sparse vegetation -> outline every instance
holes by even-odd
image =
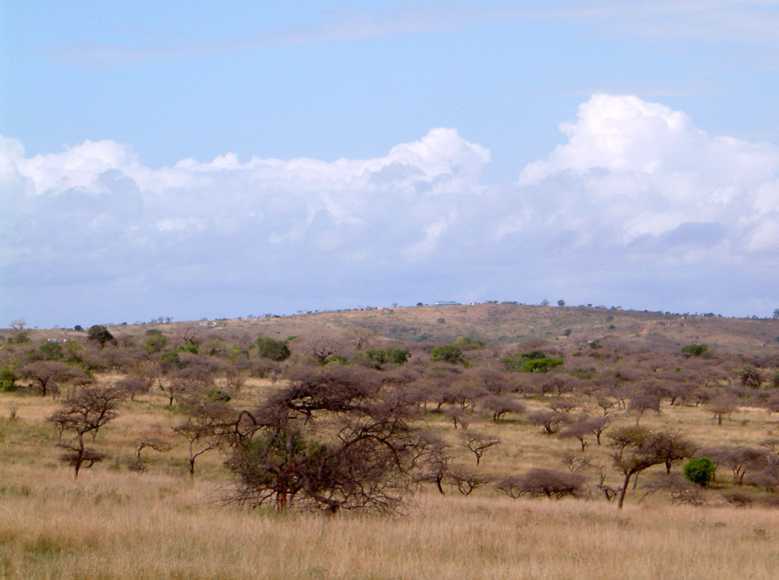
[[[331,569],[350,553],[345,547],[319,559],[301,548],[285,548],[295,562],[256,554],[233,530],[261,529],[270,543],[287,534],[309,534],[299,525],[316,526],[330,534],[357,530],[385,541],[382,559],[359,568],[367,575],[383,574],[387,567],[411,577],[435,562],[431,577],[457,576],[435,552],[443,543],[428,536],[442,518],[454,550],[470,549],[461,527],[477,525],[488,538],[502,522],[534,522],[534,534],[559,533],[545,564],[552,570],[563,565],[556,555],[562,537],[585,543],[600,557],[634,558],[604,538],[625,533],[617,506],[629,511],[631,524],[660,545],[668,534],[676,534],[679,562],[674,569],[655,568],[656,575],[699,574],[703,566],[687,559],[701,532],[689,522],[713,518],[736,522],[721,533],[752,534],[751,521],[770,531],[779,485],[779,445],[776,441],[775,353],[728,347],[699,331],[685,341],[637,344],[614,336],[591,338],[585,325],[567,320],[546,339],[507,343],[494,339],[457,339],[490,334],[479,326],[458,329],[457,311],[451,309],[434,345],[354,327],[280,321],[215,330],[209,327],[167,326],[164,331],[127,326],[106,328],[113,338],[102,344],[74,331],[28,331],[27,342],[5,342],[0,350],[0,460],[14,467],[0,474],[0,494],[9,508],[0,530],[9,539],[0,550],[0,565],[23,577],[137,575],[126,561],[151,576],[196,576],[193,562],[212,575],[252,576],[246,558],[288,577],[305,577],[316,564],[336,578],[354,575],[353,564]],[[123,536],[118,521],[137,537],[124,552],[160,546],[171,551],[180,540],[199,548],[185,559],[171,556],[147,561],[123,560],[111,546]],[[42,535],[46,512],[68,524],[52,535],[45,559],[31,559],[16,534]],[[492,538],[496,565],[473,569],[472,577],[516,576],[510,548],[503,537]],[[104,530],[87,550],[69,542],[78,524]],[[397,553],[400,529],[414,541],[420,559],[410,568]],[[701,358],[678,349],[702,338],[718,345]],[[604,578],[602,565],[565,570],[580,577]],[[407,518],[353,518],[351,512],[403,513]],[[153,526],[151,513],[162,515],[179,537]],[[225,560],[227,544],[252,555]],[[584,538],[578,521],[600,521]],[[730,554],[755,550],[736,542]],[[566,317],[576,308],[566,307],[550,311]],[[623,314],[614,314],[616,323],[630,327]],[[755,567],[754,578],[771,577]],[[610,549],[595,543],[598,532]],[[397,308],[391,325],[405,314]]]

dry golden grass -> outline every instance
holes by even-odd
[[[653,495],[640,502],[641,489],[631,493],[623,513],[594,494],[592,500],[560,501],[513,501],[485,488],[466,498],[451,493],[443,498],[423,488],[397,517],[345,514],[335,517],[250,511],[222,505],[230,480],[217,453],[202,457],[194,483],[185,474],[185,452],[181,443],[168,454],[149,454],[149,470],[141,475],[126,469],[140,435],[156,429],[166,432],[181,416],[165,407],[164,398],[153,396],[123,405],[121,417],[101,432],[96,445],[112,457],[74,481],[69,470],[58,465],[55,432],[44,420],[57,405],[51,399],[3,394],[0,403],[0,578],[532,578],[537,579],[776,578],[779,567],[779,511],[723,506],[717,490],[709,492],[713,507],[676,507]],[[470,429],[499,436],[504,443],[486,453],[481,470],[492,475],[520,473],[532,465],[559,468],[563,453],[578,451],[578,441],[546,436],[519,418],[499,424],[474,419]],[[649,426],[678,427],[699,443],[755,444],[777,431],[776,418],[761,410],[742,409],[720,428],[698,407],[666,407],[661,415],[647,415],[641,422]],[[241,394],[239,404],[248,405],[273,387],[268,383],[252,380]],[[443,417],[431,416],[426,421],[456,446],[459,435]],[[584,454],[594,462],[608,465],[607,450],[593,446]],[[456,463],[473,465],[473,458],[461,449]],[[7,419],[10,405],[18,407],[18,421]],[[660,470],[652,470],[641,481],[660,476]]]
[[[753,510],[680,508],[667,506],[631,507],[621,513],[606,503],[578,501],[515,501],[498,497],[442,498],[424,493],[416,497],[405,516],[390,518],[346,515],[334,518],[296,514],[282,516],[237,510],[212,503],[221,490],[213,484],[160,475],[95,472],[75,483],[67,471],[27,467],[3,474],[0,528],[0,576],[11,578],[486,578],[586,579],[631,578],[729,578],[774,579],[779,565],[779,534],[776,513]]]

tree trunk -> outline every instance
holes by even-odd
[[[622,509],[623,507],[625,497],[632,473],[627,473],[621,489],[618,502],[618,509]]]

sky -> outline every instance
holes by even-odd
[[[180,320],[423,301],[548,300],[654,310],[768,316],[779,302],[779,0],[568,1],[286,2],[57,2],[0,0],[0,327],[19,317],[36,326],[148,320],[163,315]]]

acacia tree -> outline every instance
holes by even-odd
[[[438,491],[441,495],[445,495],[443,484],[450,477],[450,465],[451,457],[447,451],[447,445],[439,439],[432,436],[427,436],[427,451],[423,463],[423,470],[418,479],[423,482],[431,482],[435,484]]]
[[[663,449],[661,435],[638,426],[622,427],[613,430],[607,435],[611,440],[614,450],[612,456],[615,467],[621,472],[624,477],[623,483],[619,493],[618,508],[622,509],[630,480],[641,472],[655,465],[664,463],[667,456]]]
[[[321,367],[297,369],[290,373],[291,385],[272,396],[258,410],[241,412],[228,436],[234,449],[228,464],[239,479],[234,500],[256,506],[272,502],[281,511],[292,505],[335,513],[342,510],[371,510],[390,513],[397,507],[414,479],[413,475],[429,446],[429,441],[410,421],[417,416],[418,403],[406,397],[396,388],[382,383],[372,371],[343,367],[338,364]],[[326,421],[333,436],[328,437],[314,426]]]
[[[23,366],[20,370],[20,375],[24,378],[31,380],[38,390],[41,396],[45,396],[49,394],[58,392],[59,383],[71,382],[84,384],[90,380],[82,370],[62,362],[54,361],[36,361]]]
[[[499,423],[504,416],[509,413],[521,414],[525,412],[525,406],[520,402],[505,395],[488,395],[479,401],[482,409],[490,414],[494,423]]]
[[[499,438],[473,432],[468,432],[463,435],[463,445],[474,455],[477,467],[479,465],[482,458],[487,451],[489,449],[500,444],[502,442]]]
[[[171,447],[170,443],[162,437],[156,434],[149,434],[139,439],[136,443],[136,457],[134,462],[130,465],[131,469],[141,472],[147,470],[143,456],[143,451],[147,449],[160,453],[164,453],[170,451]]]
[[[666,469],[666,474],[670,475],[673,462],[691,457],[693,456],[696,450],[696,445],[677,432],[670,432],[666,433],[662,432],[656,434],[654,443],[659,454],[663,456]]]
[[[464,468],[450,469],[449,477],[452,481],[461,495],[465,496],[469,495],[478,488],[490,482],[490,478],[483,474],[473,470]]]
[[[569,425],[560,433],[561,437],[568,438],[576,438],[580,443],[583,452],[589,444],[589,437],[594,437],[599,445],[601,444],[601,436],[604,430],[608,427],[609,421],[607,417],[590,417],[585,415],[579,418],[574,422]]]
[[[581,474],[538,468],[533,468],[522,476],[505,478],[497,485],[497,489],[511,498],[516,499],[522,495],[539,496],[545,496],[550,499],[560,499],[566,496],[576,496],[582,492],[586,478]]]
[[[550,410],[541,410],[528,414],[528,421],[532,424],[542,427],[545,434],[550,435],[557,433],[562,425],[570,421],[570,417],[568,415]]]
[[[737,408],[737,402],[734,396],[728,395],[722,395],[709,402],[707,406],[709,410],[717,420],[717,425],[721,426],[723,422],[723,418],[731,415]]]
[[[186,441],[188,454],[188,469],[190,477],[194,477],[196,462],[203,455],[220,447],[224,442],[222,435],[225,429],[229,429],[232,412],[227,406],[220,402],[207,402],[199,400],[193,400],[185,404],[187,415],[186,419],[174,428],[174,433]]]
[[[117,417],[119,404],[124,400],[125,394],[122,390],[114,388],[87,387],[68,398],[63,404],[49,419],[58,428],[60,435],[60,446],[66,451],[60,459],[74,467],[74,478],[78,478],[79,473],[82,468],[90,468],[104,458],[103,454],[92,449],[86,447],[85,438],[86,434],[92,434],[93,441],[103,426]],[[72,440],[66,443],[61,442],[64,432],[73,434]]]
[[[717,467],[723,466],[731,469],[733,481],[736,485],[743,485],[746,474],[751,471],[761,471],[765,466],[770,456],[766,449],[760,448],[741,446],[725,446],[721,447],[708,448],[701,450],[700,455],[708,457],[714,461]]]
[[[633,396],[630,400],[628,411],[636,416],[636,425],[638,426],[641,418],[646,412],[651,410],[659,414],[661,401],[660,397],[654,392],[646,391],[648,392],[640,392]]]
[[[195,355],[189,355],[182,358],[183,368],[178,368],[169,373],[166,380],[158,379],[159,389],[168,397],[168,406],[172,406],[176,400],[188,397],[197,397],[209,389],[213,384],[217,369],[217,365],[206,357]]]

